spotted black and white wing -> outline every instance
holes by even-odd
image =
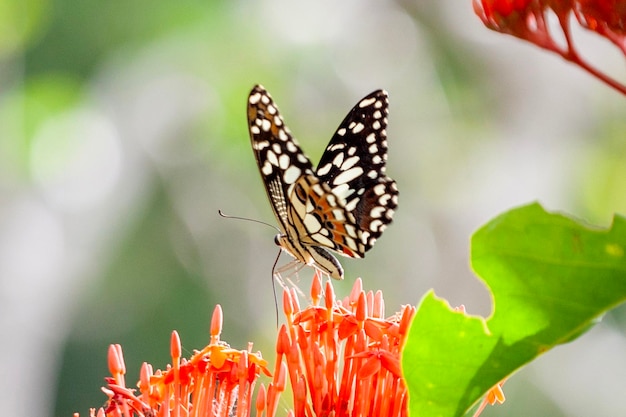
[[[316,267],[334,278],[343,279],[343,270],[340,264],[326,249],[331,249],[347,257],[363,257],[390,222],[397,204],[398,192],[394,181],[384,175],[387,156],[386,130],[387,120],[387,95],[381,89],[362,99],[348,114],[331,140],[316,170],[290,133],[270,95],[262,86],[256,85],[251,92],[248,101],[248,125],[255,157],[274,213],[280,224],[282,233],[276,237],[276,243],[299,261]]]
[[[354,257],[363,257],[365,252],[371,248],[391,221],[398,202],[398,191],[395,181],[386,176],[387,146],[386,132],[388,109],[388,98],[385,90],[378,90],[361,99],[352,109],[341,123],[322,156],[315,173],[320,183],[327,184],[333,195],[342,200],[343,206],[348,213],[349,221],[354,223],[356,231],[355,245],[347,245]],[[347,249],[340,244],[334,249],[345,254]]]
[[[288,213],[290,205],[289,194],[294,182],[304,174],[313,175],[313,169],[310,160],[305,156],[297,142],[285,125],[277,107],[268,92],[261,86],[257,84],[250,93],[248,101],[248,122],[252,145],[256,160],[273,210],[283,232],[288,234],[291,228],[288,218]]]

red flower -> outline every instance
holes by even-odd
[[[612,32],[617,36],[626,34],[626,1],[622,0],[578,0],[576,8],[577,16],[580,23],[589,29],[601,33]]]
[[[477,12],[483,10],[486,17],[496,20],[502,18],[510,17],[514,12],[524,12],[529,7],[532,0],[481,0],[480,3],[476,0],[474,3],[474,7]]]
[[[626,86],[600,71],[584,60],[575,47],[570,26],[572,22],[571,16],[574,15],[579,25],[604,37],[616,46],[626,55],[626,0],[473,0],[473,9],[487,27],[493,30],[511,35],[532,43],[544,49],[557,53],[565,59],[579,66],[594,76],[622,93],[626,95]],[[547,23],[547,19],[550,14],[556,15],[566,42],[565,46],[555,40]]]
[[[222,311],[219,305],[215,308],[211,324],[210,343],[203,349],[194,353],[188,360],[181,358],[181,345],[177,332],[172,333],[170,349],[172,362],[164,371],[153,372],[152,366],[146,363],[142,365],[138,390],[126,387],[124,377],[126,370],[120,345],[111,345],[109,351],[109,368],[112,376],[105,379],[108,386],[102,389],[109,398],[106,409],[91,410],[90,417],[171,416],[250,416],[254,405],[257,416],[277,416],[280,396],[285,391],[287,378],[291,384],[293,395],[293,409],[286,411],[284,415],[296,417],[331,416],[408,416],[408,396],[400,365],[400,356],[415,308],[408,305],[392,316],[385,317],[382,292],[364,292],[360,278],[356,280],[350,295],[342,300],[337,300],[331,283],[327,282],[323,293],[321,275],[315,274],[311,290],[312,304],[301,310],[295,290],[284,291],[283,302],[286,323],[279,329],[276,346],[277,358],[273,377],[266,387],[261,383],[253,405],[253,390],[261,373],[271,377],[261,353],[253,353],[251,344],[246,350],[234,350],[220,340],[222,325]],[[499,384],[489,393],[479,411],[487,404],[505,400]]]
[[[107,407],[98,411],[98,416],[159,416],[163,415],[188,416],[192,409],[195,415],[226,416],[238,415],[246,416],[250,413],[253,390],[257,379],[261,373],[268,375],[267,364],[260,354],[251,352],[251,344],[247,350],[235,350],[219,340],[222,323],[222,312],[219,304],[214,311],[211,328],[211,342],[203,350],[195,352],[189,360],[181,359],[181,344],[177,332],[173,331],[170,347],[172,362],[165,370],[153,372],[151,365],[144,363],[141,368],[138,394],[132,389],[126,387],[124,380],[125,368],[120,345],[112,345],[109,349],[109,367],[112,377],[106,378],[109,387],[102,389],[109,398]],[[95,409],[90,414],[95,416]]]
[[[384,304],[382,293],[364,292],[360,278],[355,282],[351,295],[341,301],[336,301],[331,283],[327,282],[322,305],[318,305],[320,300],[321,277],[315,276],[311,294],[315,304],[300,312],[294,293],[285,292],[284,304],[288,324],[281,326],[277,351],[280,359],[286,362],[291,383],[294,388],[294,416],[322,416],[383,415],[402,416],[407,415],[407,392],[400,370],[400,354],[415,307],[405,305],[400,312],[388,318],[384,318]]]

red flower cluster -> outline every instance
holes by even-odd
[[[295,292],[285,292],[283,301],[287,324],[282,326],[279,332],[277,345],[278,363],[286,361],[294,394],[294,415],[299,417],[310,416],[407,416],[408,402],[407,390],[401,375],[400,355],[415,308],[409,305],[403,306],[400,312],[388,318],[384,318],[384,302],[381,291],[364,293],[361,280],[357,278],[350,295],[340,302],[336,301],[331,283],[327,282],[321,306],[322,288],[321,277],[315,275],[311,292],[313,304],[300,312]]]
[[[616,44],[625,50],[626,44],[624,41],[624,35],[626,35],[626,1],[622,0],[579,0],[576,5],[577,16],[580,23],[589,29],[604,35],[615,41]],[[621,37],[621,41],[617,39]]]
[[[228,417],[246,417],[251,415],[273,417],[279,415],[295,417],[332,416],[336,417],[387,416],[408,416],[408,391],[401,373],[400,356],[416,308],[407,304],[391,317],[385,317],[382,292],[363,291],[361,279],[357,279],[349,296],[340,301],[336,300],[331,281],[327,282],[323,293],[321,274],[316,273],[311,290],[311,304],[301,310],[295,289],[284,292],[283,303],[286,322],[279,330],[276,348],[277,356],[274,374],[267,386],[261,384],[253,401],[254,388],[261,374],[271,376],[266,362],[259,353],[253,353],[251,344],[246,350],[234,350],[219,339],[222,329],[222,309],[217,305],[212,316],[210,344],[200,351],[196,351],[188,360],[181,357],[181,343],[177,333],[173,331],[170,347],[172,362],[165,370],[153,372],[152,365],[142,364],[138,390],[126,387],[124,377],[126,371],[120,345],[111,345],[109,351],[109,368],[112,376],[106,379],[107,387],[102,389],[108,397],[107,407],[90,411],[90,417],[151,417],[164,416],[187,417],[203,416]],[[474,416],[478,416],[487,405],[505,401],[500,383],[489,391]],[[285,390],[288,378],[292,388],[293,410],[278,410],[280,396]]]
[[[610,41],[626,55],[626,0],[473,0],[474,11],[488,28],[526,40],[540,47],[557,53],[567,60],[574,63],[617,90],[626,95],[626,86],[598,70],[582,59],[575,47],[571,27],[571,16],[575,16],[575,21],[583,28],[593,31]],[[551,34],[547,21],[549,14],[554,14],[557,18],[567,45],[561,46]]]
[[[401,374],[400,355],[416,307],[406,305],[395,315],[385,319],[382,292],[363,292],[361,279],[356,280],[350,296],[341,301],[336,300],[331,282],[327,283],[323,295],[321,275],[315,274],[311,291],[312,305],[300,310],[295,290],[284,292],[283,303],[287,323],[280,328],[276,349],[278,354],[273,380],[266,387],[261,385],[253,402],[253,390],[261,373],[270,376],[266,361],[250,347],[239,352],[220,341],[222,326],[222,312],[219,305],[215,308],[211,325],[210,344],[187,360],[181,357],[181,343],[177,333],[173,331],[170,346],[172,362],[164,371],[153,372],[151,364],[143,363],[137,392],[124,384],[125,366],[120,345],[111,345],[109,351],[109,366],[112,377],[106,378],[108,386],[102,389],[109,398],[106,408],[91,409],[90,417],[173,416],[250,416],[254,405],[257,416],[277,416],[280,393],[284,392],[288,376],[293,390],[293,409],[284,412],[288,416],[407,416],[408,394]]]
[[[181,359],[181,344],[177,331],[172,333],[170,348],[172,361],[165,371],[153,371],[152,366],[144,362],[141,368],[138,396],[134,389],[126,388],[124,379],[125,369],[121,347],[117,345],[111,345],[109,349],[109,367],[112,377],[105,378],[109,386],[102,391],[109,397],[107,409],[99,409],[96,417],[167,416],[248,416],[255,383],[261,372],[268,375],[267,364],[260,354],[251,352],[251,346],[246,350],[235,350],[219,340],[222,327],[222,311],[219,305],[214,310],[211,326],[211,341],[203,350],[195,352],[189,360]],[[91,410],[91,417],[95,416],[97,411]]]

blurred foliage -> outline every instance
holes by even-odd
[[[26,76],[55,72],[71,74],[86,80],[107,55],[119,48],[133,45],[137,48],[171,31],[182,28],[211,16],[219,16],[214,11],[220,3],[194,0],[183,0],[174,6],[167,2],[157,2],[142,0],[130,2],[117,0],[118,1],[101,2],[93,0],[64,0],[47,3],[47,16],[44,28],[45,34],[39,42],[26,50],[25,59]]]
[[[12,90],[0,103],[0,163],[5,169],[6,174],[10,173],[20,180],[28,180],[33,141],[34,135],[42,125],[69,110],[78,106],[81,98],[81,83],[69,76],[58,74],[46,74],[38,77],[27,78],[21,89]],[[62,149],[59,153],[67,153],[71,149]]]
[[[184,348],[190,350],[195,347],[204,346],[209,340],[208,325],[214,305],[219,302],[215,295],[210,293],[202,281],[202,277],[183,268],[172,249],[170,238],[163,230],[163,226],[172,227],[176,220],[162,186],[157,184],[152,198],[128,228],[127,235],[110,258],[110,263],[98,284],[81,299],[80,314],[76,316],[72,332],[65,348],[64,359],[66,366],[60,376],[55,415],[69,415],[82,405],[81,411],[103,402],[102,393],[93,388],[102,385],[104,376],[109,374],[105,358],[108,344],[119,343],[124,347],[124,354],[129,367],[127,376],[129,381],[139,380],[139,368],[142,362],[165,364],[169,362],[169,337],[173,329],[177,330],[185,342]],[[230,327],[236,328],[236,324],[226,320]]]
[[[49,10],[49,3],[45,0],[27,0],[23,1],[13,0],[6,0],[0,3],[0,58],[9,56],[20,52],[35,42],[45,29]]]

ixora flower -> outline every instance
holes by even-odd
[[[514,36],[532,43],[542,48],[556,53],[566,60],[579,66],[589,73],[622,93],[626,95],[626,85],[603,73],[582,58],[575,46],[575,39],[572,33],[572,24],[578,23],[579,27],[592,31],[606,39],[626,54],[626,0],[472,0],[474,11],[489,29]],[[560,25],[563,41],[554,33]],[[550,22],[552,17],[556,17],[556,22]]]
[[[311,305],[301,310],[295,289],[284,292],[283,305],[286,323],[279,328],[276,347],[277,358],[273,376],[261,354],[252,352],[252,344],[245,350],[233,349],[219,339],[222,329],[222,309],[217,305],[211,321],[210,344],[187,359],[181,358],[181,344],[177,332],[172,333],[170,350],[173,363],[164,370],[153,372],[152,365],[142,364],[138,390],[128,388],[124,380],[125,366],[120,345],[111,345],[109,349],[109,368],[112,376],[105,379],[108,385],[102,390],[108,397],[106,408],[91,409],[90,417],[171,416],[336,416],[408,416],[408,392],[401,373],[400,357],[415,308],[409,305],[403,306],[398,313],[385,318],[382,292],[364,292],[360,278],[356,280],[350,295],[342,300],[337,300],[331,283],[327,282],[323,292],[321,275],[315,274],[311,290]],[[278,410],[279,396],[285,391],[287,378],[291,386],[293,405],[291,410]],[[499,384],[487,395],[478,412],[488,403],[502,402],[504,398]],[[262,373],[272,378],[268,385],[261,384],[253,401],[254,388]]]

